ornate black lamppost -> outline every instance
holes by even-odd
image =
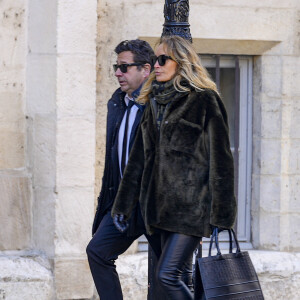
[[[165,0],[164,10],[164,14],[165,22],[163,26],[163,31],[162,36],[166,36],[175,35],[180,36],[192,42],[192,38],[190,32],[190,26],[188,21],[189,15],[189,0]]]

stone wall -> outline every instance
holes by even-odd
[[[25,113],[26,99],[25,95],[26,87],[26,54],[27,50],[26,41],[27,14],[25,1],[13,1],[6,0],[0,2],[0,20],[1,24],[0,35],[0,142],[0,201],[1,205],[0,214],[0,226],[2,229],[0,233],[0,251],[6,250],[25,249],[31,247],[32,216],[31,207],[32,203],[31,194],[31,179],[26,167],[26,124]]]
[[[55,291],[56,299],[73,299],[90,298],[94,291],[85,252],[86,246],[91,236],[91,225],[93,216],[95,143],[96,47],[95,41],[96,33],[96,1],[83,2],[78,0],[36,1],[29,1],[28,54],[27,101],[29,162],[32,169],[34,198],[33,215],[33,226],[34,248],[42,252],[51,260],[55,282]]]
[[[1,221],[0,246],[1,254],[0,295],[6,299],[76,299],[91,298],[93,294],[93,285],[86,257],[85,248],[91,236],[91,225],[94,214],[95,111],[96,83],[96,43],[97,1],[91,1],[87,3],[78,0],[38,1],[34,0],[22,1],[0,1],[1,22],[0,37],[1,43],[0,100],[1,104],[0,121],[0,190],[1,204],[0,217]],[[17,293],[18,287],[22,290],[23,296]]]
[[[104,160],[106,104],[113,91],[118,87],[112,67],[117,57],[113,54],[114,47],[122,40],[144,37],[150,41],[156,40],[162,32],[164,0],[103,0],[99,1],[61,0],[1,0],[0,5],[0,194],[0,299],[92,299],[93,285],[86,259],[85,248],[91,236],[91,224],[93,219],[95,199],[99,192]],[[254,251],[252,256],[260,275],[267,299],[299,299],[299,258],[300,242],[299,168],[300,126],[299,54],[300,50],[299,0],[273,0],[260,1],[232,0],[227,1],[190,0],[190,16],[191,32],[198,50],[213,53],[222,49],[227,53],[254,55],[253,86],[253,159],[252,182],[252,244],[255,249],[269,250],[265,252]],[[126,299],[131,299],[137,295],[145,300],[146,286],[147,257],[140,255],[122,257],[118,265]]]
[[[0,151],[0,169],[11,169],[24,168],[25,164],[25,120],[24,116],[25,100],[25,88],[26,46],[26,15],[24,1],[16,1],[12,4],[9,0],[1,1],[0,7],[1,17],[1,31],[0,40],[1,44],[0,55],[1,59],[0,68],[0,135],[1,140]]]

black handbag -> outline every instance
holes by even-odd
[[[195,300],[213,299],[218,300],[264,300],[264,298],[258,278],[248,252],[241,252],[239,244],[234,229],[228,230],[230,239],[229,244],[229,254],[222,254],[220,250],[218,238],[219,230],[215,228],[211,237],[208,257],[198,258],[196,263],[195,286]],[[217,255],[213,256],[211,254],[212,247],[214,242],[215,242],[217,250]],[[233,245],[232,236],[233,235],[237,250],[235,254],[232,251]]]

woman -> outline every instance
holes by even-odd
[[[150,234],[157,230],[162,236],[162,253],[159,259],[157,272],[158,278],[168,299],[177,300],[193,299],[192,294],[180,279],[184,262],[190,258],[201,237],[209,237],[212,226],[231,228],[234,224],[236,213],[236,204],[234,193],[233,161],[229,143],[227,117],[225,108],[218,94],[216,87],[201,64],[197,54],[189,42],[176,36],[162,38],[156,50],[154,70],[145,84],[138,101],[143,104],[151,103],[146,109],[140,127],[112,212],[117,224],[126,227],[126,221],[130,216],[135,204],[139,201],[147,230]]]

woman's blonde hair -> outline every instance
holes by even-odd
[[[205,88],[208,88],[218,92],[216,85],[211,79],[206,69],[202,65],[199,57],[196,52],[191,43],[184,39],[178,36],[170,36],[161,38],[158,42],[157,45],[163,44],[165,48],[166,54],[171,57],[178,64],[176,73],[173,79],[173,84],[175,89],[179,92],[190,91],[191,86],[197,90],[201,90]],[[140,95],[137,101],[142,104],[146,104],[149,100],[149,94],[151,93],[153,80],[155,80],[155,75],[154,70],[150,75],[148,79],[145,83],[143,87]],[[181,84],[183,80],[188,82],[189,86],[183,85]]]

